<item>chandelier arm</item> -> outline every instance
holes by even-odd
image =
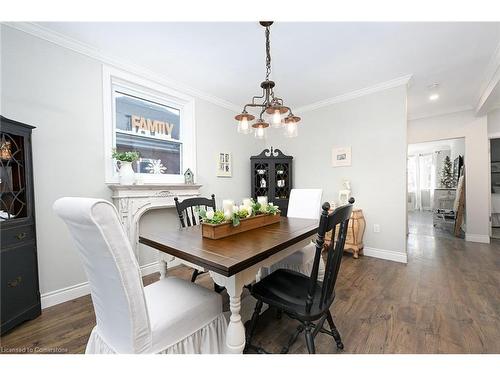
[[[246,111],[246,108],[249,107],[264,107],[265,109],[265,105],[263,104],[258,104],[250,103],[252,104],[247,104],[245,105],[243,110]]]
[[[262,119],[262,115],[263,115],[266,109],[266,107],[264,107],[260,114],[259,118]]]
[[[261,99],[265,97],[265,91],[263,88],[262,95],[260,96],[253,96],[252,100],[252,104],[255,104],[255,99]]]

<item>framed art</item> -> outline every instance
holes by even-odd
[[[231,154],[229,153],[223,152],[219,152],[217,155],[217,177],[231,177],[232,175],[232,161]]]
[[[345,147],[337,147],[332,149],[332,166],[334,167],[351,166],[351,149],[350,145]]]

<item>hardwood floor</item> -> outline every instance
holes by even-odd
[[[357,261],[348,254],[344,257],[336,290],[337,297],[332,310],[336,324],[342,336],[345,346],[344,353],[500,353],[500,241],[494,240],[491,245],[467,242],[461,239],[410,234],[408,241],[409,261],[408,265],[361,256]],[[40,317],[24,324],[1,337],[0,352],[24,352],[82,353],[95,320],[89,295],[44,310]],[[272,352],[278,353],[298,324],[284,315],[279,321],[273,311],[269,310],[262,315],[253,342]],[[316,339],[317,353],[336,353],[333,338],[320,333]],[[307,353],[304,339],[301,335],[289,352],[293,353]],[[171,270],[169,274],[189,279],[191,271],[184,266]],[[211,288],[213,283],[208,275],[204,273],[196,282]],[[145,284],[157,281],[158,273],[145,277]]]

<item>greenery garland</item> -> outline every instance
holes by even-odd
[[[230,217],[226,217],[223,211],[219,210],[214,211],[210,210],[208,211],[202,208],[198,209],[198,213],[202,222],[215,225],[231,222],[234,227],[239,225],[241,219],[252,217],[259,215],[276,215],[280,213],[279,207],[271,203],[263,207],[260,203],[256,202],[252,199],[252,203],[250,207],[239,206],[237,210],[234,210]]]

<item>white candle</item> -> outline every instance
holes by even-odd
[[[226,213],[226,212],[230,214],[228,215],[232,215],[233,211],[234,201],[232,200],[223,200],[222,204],[223,206],[223,212]]]
[[[241,202],[243,202],[243,206],[247,206],[247,207],[252,205],[251,199],[250,198],[246,198]]]
[[[257,197],[257,201],[262,207],[266,207],[268,203],[268,199],[267,196],[259,196]]]

